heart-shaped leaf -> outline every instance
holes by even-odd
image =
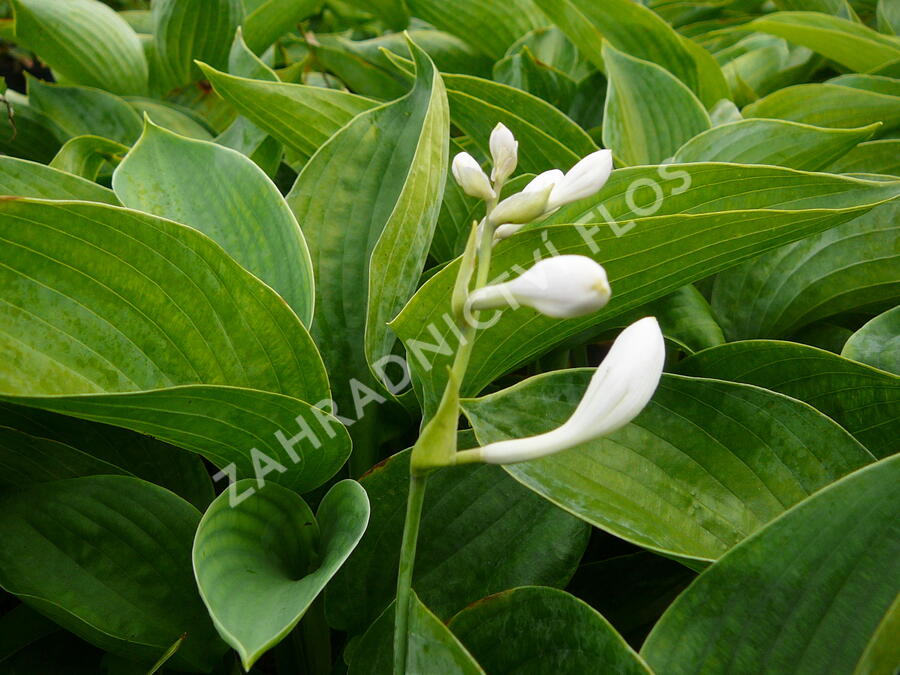
[[[315,517],[299,495],[276,485],[268,485],[234,504],[230,490],[217,498],[204,515],[197,530],[193,550],[194,570],[201,595],[220,634],[239,654],[247,671],[269,649],[277,644],[294,628],[310,605],[350,554],[365,531],[369,516],[369,505],[365,490],[357,483],[346,479],[332,487],[322,500]],[[234,486],[237,494],[243,494],[253,481],[240,481]]]
[[[347,434],[338,422],[304,401],[321,402],[329,398],[324,368],[307,331],[281,298],[234,262],[216,243],[194,229],[142,213],[100,204],[13,199],[0,202],[0,230],[7,243],[1,250],[4,297],[0,396],[9,401],[124,426],[200,452],[224,468],[233,461],[244,475],[254,475],[264,456],[274,459],[279,481],[307,490],[327,480],[340,466],[349,451]]]
[[[900,455],[861,469],[808,498],[731,551],[694,581],[659,620],[640,652],[656,672],[677,674],[750,672],[835,673],[888,673],[896,666],[898,653],[896,635],[881,627],[897,620],[897,579],[900,574],[900,503],[895,496],[900,477]]]
[[[504,467],[515,479],[574,514],[618,536],[655,551],[701,561],[715,560],[732,546],[816,490],[875,459],[845,431],[815,409],[788,397],[747,385],[665,375],[650,404],[632,423],[608,436],[544,458]],[[565,422],[581,399],[593,370],[563,371],[537,376],[506,390],[462,404],[481,444],[547,432]]]
[[[313,319],[314,283],[309,252],[299,226],[278,189],[259,167],[243,154],[214,143],[190,139],[165,130],[147,121],[142,136],[115,171],[112,185],[123,205],[191,226],[215,240],[237,261],[280,294],[307,326]],[[201,174],[206,177],[206,188],[201,192],[197,191],[192,179]]]

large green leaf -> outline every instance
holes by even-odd
[[[201,510],[205,509],[214,497],[212,481],[201,457],[194,453],[169,445],[151,437],[122,428],[90,422],[29,407],[0,403],[0,425],[23,432],[42,440],[54,441],[91,457],[108,467],[114,467],[115,471],[96,471],[92,473],[116,473],[132,475],[170,490]],[[41,470],[57,470],[50,464],[44,463]]]
[[[100,202],[117,206],[118,201],[114,193],[110,190],[90,181],[58,169],[34,162],[0,155],[0,193],[12,196],[63,200],[67,199]]]
[[[881,314],[868,322],[851,336],[844,346],[841,356],[876,367],[900,376],[900,305]]]
[[[773,341],[746,341],[727,344],[701,352],[678,364],[678,372],[690,375],[744,382],[780,392],[808,403],[832,418],[851,433],[877,457],[884,457],[896,451],[895,421],[900,415],[900,378],[813,347],[793,343]]]
[[[78,86],[67,86],[50,84],[29,76],[28,83],[29,103],[34,109],[50,118],[70,137],[85,135],[98,135],[129,146],[140,136],[141,125],[140,118],[133,108],[123,99],[100,89]]]
[[[546,20],[530,0],[507,0],[501,3],[487,3],[480,0],[454,0],[453,4],[441,0],[406,0],[405,4],[413,16],[423,19],[439,29],[455,35],[492,59],[497,60],[503,57],[508,47],[524,34],[544,24]]]
[[[192,228],[134,211],[88,202],[49,202],[16,199],[0,202],[4,296],[0,395],[10,401],[132,428],[204,454],[222,467],[233,461],[251,476],[260,452],[280,462],[278,481],[306,490],[325,481],[340,466],[348,451],[346,434],[333,419],[302,401],[321,402],[329,397],[323,364],[306,330],[282,299],[234,262],[217,244]],[[314,429],[295,449],[302,462],[295,463],[274,432],[294,436],[298,416]]]
[[[895,200],[840,226],[772,251],[718,275],[713,286],[711,305],[727,337],[732,340],[788,336],[815,321],[844,312],[872,308],[879,310],[896,304],[900,299],[900,251],[896,246],[900,232],[900,201]]]
[[[753,672],[830,673],[855,673],[864,664],[863,672],[890,673],[897,663],[896,635],[878,634],[880,624],[896,614],[897,579],[900,574],[900,504],[895,496],[900,477],[900,455],[859,470],[803,502],[728,553],[702,575],[675,601],[652,631],[640,652],[657,672],[676,674]],[[867,647],[880,637],[887,648],[880,661],[868,660]]]
[[[53,68],[56,74],[74,83],[101,88],[116,94],[143,94],[147,88],[148,69],[142,46],[136,33],[119,15],[106,5],[96,0],[13,0],[16,36]]]
[[[542,587],[522,587],[488,597],[457,614],[449,624],[451,630],[490,675],[506,675],[514,673],[555,673],[559,675],[582,675],[590,672],[629,675],[649,675],[651,671],[640,657],[602,616],[582,601],[563,591]]]
[[[862,143],[828,167],[829,171],[836,173],[866,173],[883,174],[900,176],[900,139],[887,139]]]
[[[413,46],[418,70],[417,84],[407,97],[358,115],[320,148],[299,175],[287,199],[309,243],[317,284],[313,333],[332,378],[343,385],[354,378],[364,383],[375,383],[368,366],[389,351],[394,338],[385,324],[397,313],[414,290],[423,267],[439,209],[446,171],[448,128],[446,95],[439,75],[425,53]],[[362,415],[355,390],[348,384],[335,392],[338,409]]]
[[[410,597],[409,623],[406,661],[406,673],[439,673],[443,675],[484,675],[484,672],[449,629],[422,603],[413,590]],[[350,662],[349,675],[381,675],[392,671],[393,659],[394,603],[393,602],[368,629],[353,649]]]
[[[566,34],[593,63],[602,69],[604,65],[604,58],[601,51],[604,41],[631,56],[658,64],[673,74],[692,90],[706,106],[710,107],[721,99],[729,97],[728,86],[720,69],[711,55],[697,44],[680,35],[658,15],[644,5],[626,0],[604,0],[603,4],[589,0],[533,0]]]
[[[167,490],[129,476],[91,476],[4,490],[0,494],[0,534],[5,544],[0,550],[0,585],[71,632],[108,651],[151,663],[184,633],[188,635],[172,661],[183,669],[208,672],[224,651],[200,600],[191,572],[190,547],[200,516],[197,510]]]
[[[11,487],[98,474],[127,474],[128,472],[66,444],[32,435],[6,426],[0,426],[0,487]]]
[[[548,318],[526,309],[505,312],[494,325],[478,333],[463,388],[464,395],[472,395],[501,374],[545,352],[559,342],[590,327],[602,327],[604,323],[690,283],[776,247],[843,223],[898,193],[898,184],[868,181],[761,166],[717,164],[687,164],[617,170],[597,197],[563,208],[550,220],[561,225],[528,229],[496,245],[490,278],[497,279],[533,264],[536,257],[559,253],[586,254],[606,266],[614,296],[602,313],[563,321]],[[458,263],[451,263],[424,284],[391,325],[407,346],[417,391],[427,410],[432,410],[442,391],[456,339],[450,321],[450,300]]]
[[[900,58],[900,42],[893,37],[885,36],[858,22],[817,12],[776,12],[750,22],[744,28],[780,36],[793,43],[805,46],[839,64],[857,72],[871,71]]]
[[[216,241],[237,261],[281,295],[305,324],[309,325],[313,315],[314,285],[310,256],[298,224],[278,189],[259,167],[243,154],[214,143],[185,138],[147,122],[142,136],[113,174],[113,188],[123,205],[194,227]],[[197,175],[205,175],[205,187],[200,193],[193,182]]]
[[[195,59],[205,62],[216,68],[223,68],[227,63],[229,49],[235,32],[243,17],[243,8],[241,0],[153,0],[153,34],[162,74],[167,83],[166,90],[187,84],[199,78],[199,72],[194,64]]]
[[[895,129],[900,125],[900,97],[836,84],[817,83],[797,85],[779,90],[747,106],[743,111],[744,117],[776,118],[820,126],[843,128],[859,127],[879,122],[883,123],[882,133]]]
[[[344,92],[320,87],[243,78],[226,74],[201,64],[202,70],[219,95],[234,106],[243,115],[295,152],[305,162],[321,145],[358,114],[371,109],[377,104],[372,100]]]
[[[679,147],[698,134],[710,128],[710,120],[702,103],[686,85],[664,68],[654,63],[635,58],[615,49],[607,42],[602,49],[609,84],[605,104],[603,126],[603,140],[605,145],[613,150],[615,157],[626,165],[658,164],[672,156]]]
[[[446,620],[456,612],[485,595],[525,584],[565,586],[582,556],[590,527],[518,485],[497,466],[480,465],[437,472],[428,481],[412,587],[440,619]],[[390,458],[361,479],[372,503],[372,519],[365,536],[326,592],[326,613],[330,624],[352,634],[362,633],[394,598],[409,478],[409,451]]]
[[[558,505],[601,528],[651,550],[695,560],[715,560],[735,544],[814,491],[875,459],[845,431],[813,408],[782,395],[742,384],[665,375],[650,404],[630,425],[608,436],[546,458],[505,467],[513,477]],[[463,408],[482,444],[538,434],[559,426],[570,415],[581,398],[593,371],[586,369],[545,374],[483,398],[463,402]]]
[[[369,506],[366,494],[358,483],[346,479],[332,487],[322,500],[315,516],[300,496],[276,485],[269,485],[235,504],[225,492],[207,510],[197,529],[193,550],[194,569],[199,590],[219,633],[239,654],[245,669],[249,670],[262,654],[282,640],[294,627],[362,537],[369,517]],[[240,481],[234,487],[239,493],[254,481]]]
[[[814,171],[824,169],[853,149],[858,144],[870,138],[880,126],[876,124],[854,129],[834,129],[781,120],[759,119],[747,119],[719,125],[692,138],[679,148],[674,157],[674,162],[691,162],[714,161],[777,165],[802,170]]]
[[[91,181],[96,180],[101,170],[107,163],[116,164],[127,154],[129,148],[123,144],[95,135],[80,135],[72,138],[67,141],[50,163],[51,167],[76,175]],[[109,203],[118,204],[118,199]]]
[[[0,101],[0,153],[38,162],[49,163],[58,151],[67,135],[53,120],[31,107],[24,96],[14,97],[14,92],[7,91],[4,96],[8,109]]]
[[[243,30],[246,41],[251,50],[258,54],[262,52],[284,34],[295,28],[299,22],[317,11],[323,0],[263,0],[255,4],[253,10],[248,12],[243,23]]]

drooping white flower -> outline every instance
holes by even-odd
[[[508,197],[499,203],[490,216],[491,223],[518,224],[528,223],[539,217],[545,212],[549,197],[553,187],[549,185],[542,190],[523,191]]]
[[[493,309],[522,305],[531,307],[545,315],[556,318],[570,318],[584,315],[598,310],[607,304],[611,295],[611,291],[604,268],[589,257],[577,255],[559,255],[540,261],[517,278],[508,282],[486,286],[473,291],[469,298],[469,307],[476,310]]]
[[[491,186],[490,181],[476,160],[468,152],[461,152],[454,157],[451,168],[453,176],[462,189],[470,196],[485,200],[491,200],[495,198],[495,193]]]
[[[489,143],[493,164],[491,175],[491,180],[501,185],[514,171],[517,165],[517,157],[518,143],[509,129],[503,123],[498,123],[493,130],[490,137]]]
[[[477,450],[478,458],[487,463],[506,464],[534,459],[555,453],[606,435],[626,425],[640,413],[652,397],[658,385],[664,364],[665,348],[662,334],[655,318],[646,317],[630,325],[618,336],[604,360],[595,372],[581,401],[567,421],[552,431],[535,436],[492,443]]]

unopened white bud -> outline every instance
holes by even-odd
[[[578,255],[560,255],[542,260],[518,277],[508,282],[483,287],[472,292],[469,298],[469,305],[473,310],[494,309],[522,305],[531,307],[543,314],[555,318],[573,318],[599,310],[610,300],[611,292],[606,273],[602,266],[590,258]]]
[[[492,443],[472,452],[472,459],[497,464],[506,464],[534,459],[558,452],[611,433],[631,422],[644,408],[652,397],[659,383],[665,361],[665,347],[662,334],[655,318],[646,317],[630,325],[618,336],[604,360],[595,372],[581,401],[567,421],[552,431],[535,436]]]
[[[488,178],[476,160],[467,151],[455,155],[451,168],[453,176],[462,189],[469,195],[486,201],[494,199],[495,195]]]
[[[600,150],[585,157],[567,172],[563,177],[556,181],[548,202],[548,210],[554,210],[563,205],[594,195],[604,186],[611,174],[613,167],[612,154],[610,150]]]
[[[510,130],[503,123],[498,123],[492,131],[489,143],[493,164],[491,179],[497,184],[502,184],[514,172],[517,165],[517,157],[518,143]]]
[[[496,224],[524,224],[532,221],[539,217],[545,212],[552,186],[548,186],[541,191],[521,192],[513,195],[500,202],[490,215],[490,222]]]

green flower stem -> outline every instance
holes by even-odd
[[[406,665],[408,646],[409,609],[413,571],[427,477],[427,472],[417,474],[411,466],[410,484],[400,557],[395,608],[393,674],[406,675]],[[489,215],[498,202],[494,199],[486,203],[486,212],[478,248],[475,289],[484,286],[488,281],[494,229],[489,222]],[[463,329],[463,338],[455,355],[447,387],[459,387],[467,369],[477,328],[470,322],[465,322]],[[498,195],[502,186],[495,184],[495,190]],[[445,398],[450,393],[456,393],[445,391]],[[461,265],[460,274],[465,272]],[[430,422],[441,422],[434,419]],[[427,424],[423,436],[428,429]]]
[[[427,477],[411,475],[410,480],[406,516],[400,555],[397,595],[395,606],[394,654],[394,675],[405,675],[408,645],[408,632],[411,585]]]

